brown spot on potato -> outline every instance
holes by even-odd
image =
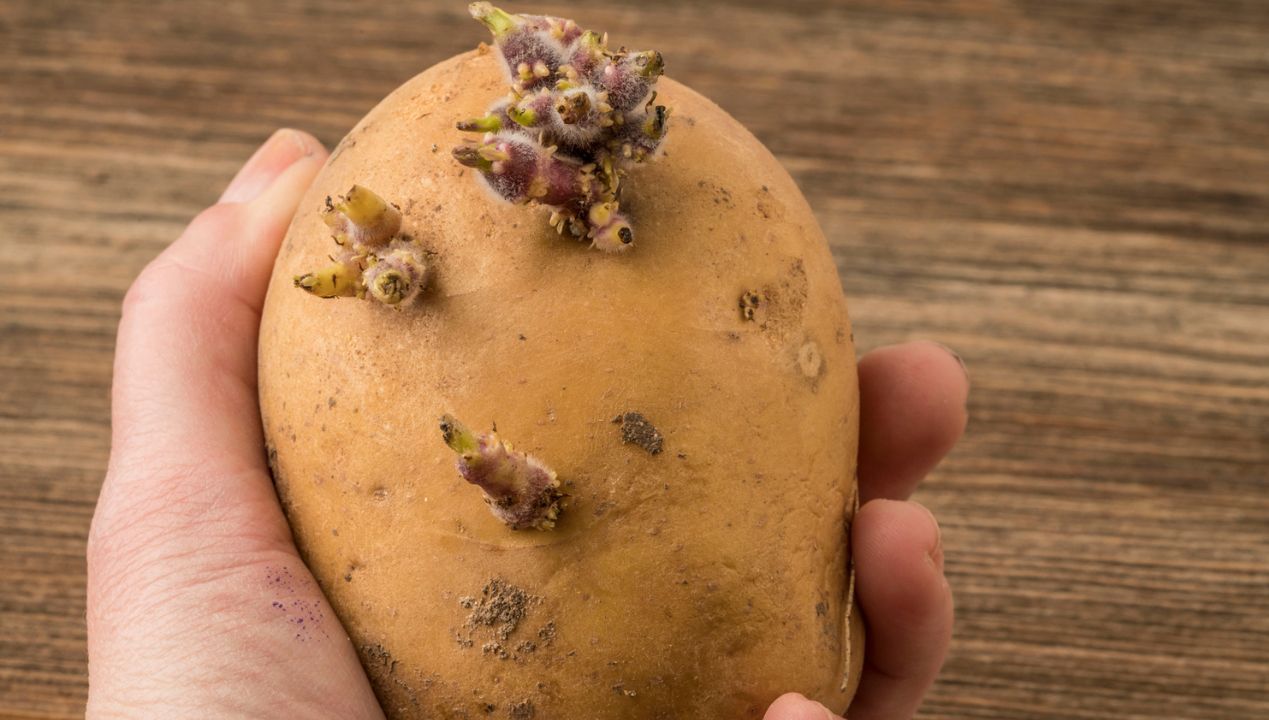
[[[823,359],[818,344],[813,340],[808,340],[799,348],[797,360],[802,373],[806,377],[810,379],[814,379],[818,377],[823,367]]]
[[[802,327],[804,310],[808,300],[809,285],[803,260],[797,256],[789,259],[776,279],[749,288],[741,294],[739,301],[742,320],[753,322],[774,346],[779,346],[795,337]]]
[[[382,645],[376,643],[374,644],[365,644],[361,647],[363,662],[366,666],[375,666],[387,671],[390,674],[396,671],[397,662],[392,656]]]
[[[271,443],[266,443],[266,458],[268,469],[276,485],[278,474],[278,455],[276,447]]]
[[[537,636],[542,643],[549,646],[554,644],[557,635],[556,630],[556,626],[554,621],[550,621],[541,627],[538,631]]]
[[[627,412],[615,417],[613,422],[621,425],[622,442],[629,444],[635,444],[653,456],[663,451],[664,436],[640,412]]]
[[[702,179],[697,182],[697,186],[710,194],[710,198],[715,205],[722,205],[728,208],[734,208],[734,202],[730,190],[724,187],[707,180]]]
[[[635,697],[638,693],[634,690],[625,688],[624,683],[620,682],[612,685],[612,690],[618,694],[628,697]]]
[[[766,319],[766,299],[760,291],[754,290],[747,290],[740,296],[739,303],[742,319],[749,321],[761,323]]]
[[[460,605],[472,609],[466,623],[469,628],[491,627],[498,640],[506,640],[516,629],[527,613],[530,604],[538,599],[521,589],[499,578],[493,578],[485,585],[479,598],[468,597],[460,599]]]

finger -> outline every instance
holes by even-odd
[[[776,700],[770,707],[764,716],[763,720],[843,720],[840,716],[833,713],[820,703],[810,700],[798,693],[787,693]]]
[[[865,664],[858,691],[847,714],[850,720],[893,720],[912,717],[943,663],[950,642],[953,618],[952,596],[943,572],[943,556],[938,525],[927,509],[911,501],[875,500],[863,506],[855,519],[852,538],[857,577],[857,596],[867,629]]]
[[[963,434],[967,420],[968,375],[960,358],[943,346],[930,342],[915,342],[876,349],[866,354],[859,363],[860,398],[861,406],[859,462],[860,493],[862,502],[877,498],[906,499],[920,482],[947,454]]]
[[[270,140],[231,184],[232,195],[244,197],[245,188],[263,188],[248,203],[216,205],[198,216],[181,236],[142,272],[128,293],[119,330],[113,393],[113,428],[112,469],[124,464],[148,466],[180,457],[191,467],[215,468],[228,477],[263,465],[255,391],[256,345],[260,309],[278,246],[300,199],[324,160],[326,152],[310,137],[312,154],[299,155],[300,142],[285,139],[298,131],[283,131]]]
[[[219,204],[247,202],[259,196],[287,167],[303,157],[323,152],[320,142],[306,133],[294,129],[284,128],[277,131],[258,149],[239,171],[226,188],[219,200]]]

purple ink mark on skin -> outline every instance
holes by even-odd
[[[294,630],[294,639],[303,642],[315,639],[316,634],[320,633],[320,638],[330,638],[324,626],[324,615],[321,602],[309,599],[306,593],[297,590],[297,583],[305,590],[312,585],[306,577],[294,575],[288,566],[269,566],[265,568],[265,584],[283,597],[271,601],[271,606],[282,613],[289,627]]]
[[[287,601],[273,601],[272,606],[282,611],[286,617],[286,621],[295,631],[294,636],[297,641],[305,642],[315,639],[315,634],[320,633],[320,638],[329,638],[328,634],[322,623],[324,616],[320,602],[302,598],[294,598]]]
[[[295,578],[288,567],[267,566],[265,570],[265,584],[283,594],[293,596],[270,601],[273,608],[282,612],[288,625],[295,629],[294,639],[303,642],[312,639],[312,631],[320,631],[323,637],[328,637],[326,631],[318,624],[321,618],[320,605],[307,599],[295,597]],[[305,624],[306,616],[309,622]]]
[[[265,578],[266,584],[270,587],[283,589],[289,591],[293,590],[295,578],[288,567],[279,567],[267,566],[265,569]]]

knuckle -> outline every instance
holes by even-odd
[[[135,315],[138,309],[143,306],[158,293],[158,285],[161,281],[163,276],[162,265],[162,256],[146,265],[141,272],[134,280],[125,293],[122,304],[122,313],[125,318]]]
[[[205,208],[191,220],[184,234],[199,233],[210,231],[221,232],[241,218],[243,211],[241,206],[232,204],[222,203]]]

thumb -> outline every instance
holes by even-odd
[[[213,465],[227,476],[251,467],[262,467],[261,438],[255,392],[256,348],[260,311],[277,248],[303,194],[327,155],[314,138],[291,129],[277,132],[244,167],[224,195],[249,202],[217,204],[200,214],[177,240],[140,274],[125,298],[116,351],[112,412],[112,469],[179,462],[193,468]]]
[[[289,544],[290,538],[266,474],[255,386],[255,352],[260,310],[273,261],[290,218],[327,154],[315,138],[289,129],[277,132],[244,167],[229,188],[247,202],[218,204],[200,214],[183,234],[141,273],[126,295],[118,334],[112,395],[112,452],[90,533],[90,571],[105,567],[114,547],[149,545],[161,538],[170,548],[203,543],[196,518],[221,517],[229,527],[251,527],[265,544]]]

